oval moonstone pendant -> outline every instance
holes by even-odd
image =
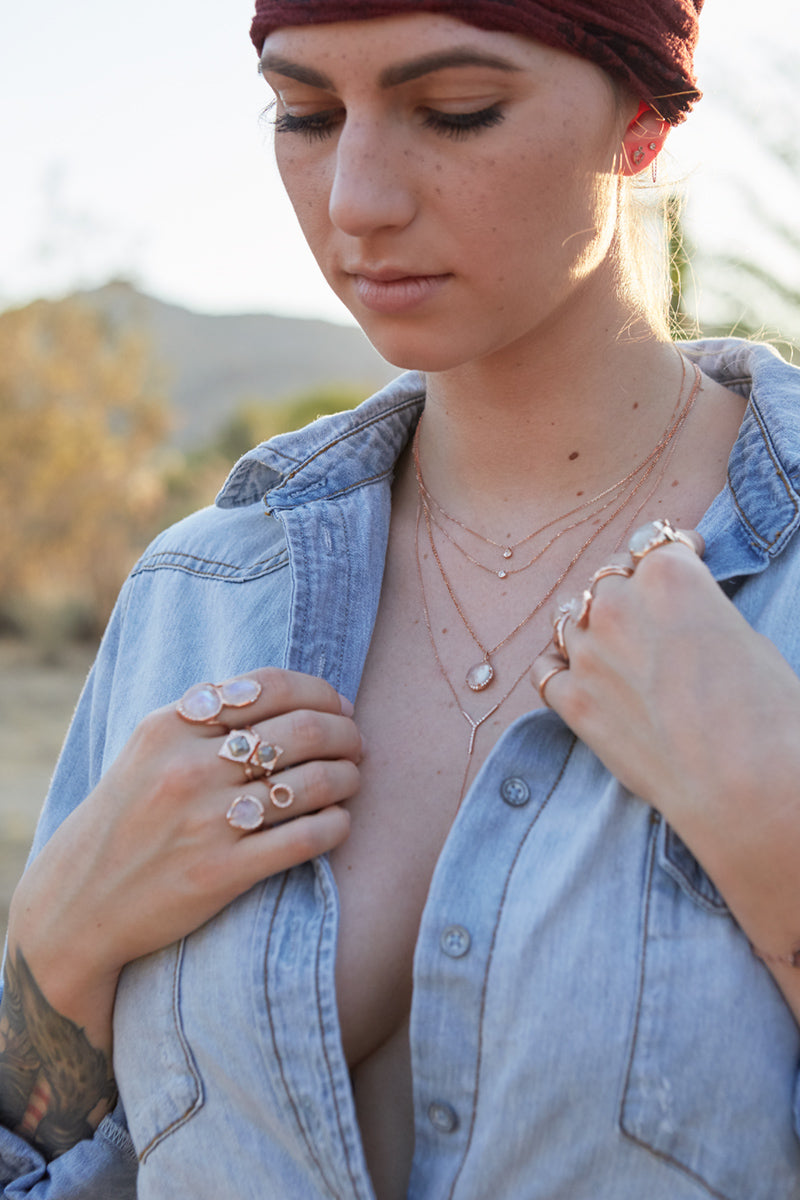
[[[488,661],[484,661],[470,668],[466,676],[466,682],[469,688],[474,691],[482,691],[489,685],[494,677],[494,669]]]

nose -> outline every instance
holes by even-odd
[[[405,227],[413,218],[416,208],[411,154],[393,143],[391,136],[381,125],[356,118],[347,118],[338,138],[334,174],[329,195],[329,216],[334,225],[351,236],[364,237],[383,229]]]

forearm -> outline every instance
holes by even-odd
[[[47,1159],[61,1155],[82,1139],[91,1137],[101,1119],[112,1109],[116,1094],[108,1053],[91,1045],[83,1029],[49,1005],[21,950],[17,948],[5,963],[3,1000],[0,1006],[0,1118],[6,1126],[33,1144]]]

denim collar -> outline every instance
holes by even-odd
[[[800,371],[786,363],[771,347],[738,339],[709,339],[681,344],[681,350],[708,375],[751,401],[729,460],[727,486],[715,499],[699,526],[708,544],[706,562],[718,578],[732,573],[743,575],[759,571],[784,548],[800,523]],[[278,436],[250,451],[236,464],[217,499],[218,507],[229,508],[263,501],[268,512],[279,512],[321,499],[329,500],[391,474],[425,404],[425,382],[421,372],[406,372],[353,411],[321,419],[303,429]]]

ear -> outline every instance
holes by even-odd
[[[670,127],[668,122],[656,113],[654,109],[645,102],[641,102],[635,116],[628,126],[623,137],[620,174],[624,176],[632,176],[640,173],[653,163],[662,149]]]

